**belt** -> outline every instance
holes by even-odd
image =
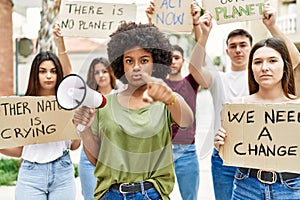
[[[143,190],[147,190],[154,187],[153,183],[146,181],[145,182],[137,183],[129,183],[113,184],[111,187],[111,189],[116,190],[123,194],[130,193],[142,192]]]
[[[284,181],[295,178],[300,176],[300,174],[293,173],[289,173],[285,172],[280,173],[273,171],[266,171],[259,169],[251,169],[250,167],[250,170],[249,177],[256,178],[261,182],[263,183],[272,184],[276,182],[281,182],[280,179],[280,174],[281,176],[283,181]],[[248,173],[249,168],[239,168],[240,171],[245,174],[249,174]]]

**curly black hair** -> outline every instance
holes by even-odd
[[[129,83],[124,75],[125,75],[123,63],[123,58],[124,52],[136,46],[138,46],[144,49],[148,52],[152,54],[153,61],[154,63],[152,76],[155,77],[165,79],[170,71],[170,66],[172,62],[172,46],[170,43],[168,38],[153,25],[148,24],[144,24],[132,22],[128,22],[120,25],[116,31],[110,35],[111,38],[107,46],[107,49],[109,61],[112,68],[116,77],[121,80],[124,84]]]

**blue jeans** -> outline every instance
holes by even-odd
[[[211,158],[211,162],[212,166],[211,167],[213,182],[215,198],[215,200],[230,200],[232,196],[233,186],[234,177],[236,169],[236,167],[227,166],[223,166],[223,162],[219,155],[219,153],[214,147],[213,153]]]
[[[76,196],[76,187],[75,183],[74,168],[69,154],[66,150],[63,156],[51,162],[41,164],[37,163],[33,163],[25,160],[23,160],[19,170],[17,182],[15,192],[15,200],[62,200],[60,199],[69,200],[74,200]]]
[[[183,200],[197,200],[199,184],[199,164],[196,149],[196,145],[192,144],[173,144],[173,151],[174,159],[175,171],[178,184],[181,195]]]
[[[99,200],[162,200],[161,196],[160,195],[154,187],[153,187],[149,189],[144,191],[145,192],[140,192],[125,194],[123,194],[116,190],[110,189],[105,193],[105,195]]]
[[[258,199],[267,200],[300,200],[300,177],[295,178],[283,181],[281,176],[280,178],[280,182],[276,182],[272,184],[265,184],[261,182],[256,178],[249,177],[249,172],[246,174],[242,173],[238,168],[235,175],[233,195],[233,200],[247,199],[248,200],[260,200]]]
[[[82,194],[84,198],[84,200],[94,200],[94,191],[96,184],[97,180],[95,176],[94,175],[95,166],[91,164],[86,155],[82,147],[80,158],[78,169],[80,179],[81,183]]]

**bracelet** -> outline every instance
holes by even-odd
[[[177,99],[175,94],[174,97],[172,101],[169,103],[165,105],[167,106],[171,106],[175,104]]]
[[[63,55],[68,53],[68,51],[66,50],[62,52],[57,53],[60,55]]]
[[[200,22],[196,23],[197,24],[193,23],[194,26],[196,26],[200,25]]]

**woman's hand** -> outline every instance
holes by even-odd
[[[220,150],[220,146],[224,145],[226,136],[226,131],[222,128],[220,128],[216,133],[214,139],[214,145],[218,151]]]
[[[155,5],[153,1],[150,1],[150,4],[146,10],[145,10],[147,18],[148,18],[148,23],[151,24],[152,24],[152,17],[155,11]]]
[[[52,27],[53,38],[57,46],[58,44],[63,42],[63,37],[61,32],[60,25],[58,23],[54,23]]]
[[[167,84],[161,79],[155,78],[145,73],[141,76],[143,76],[143,78],[147,84],[147,89],[144,93],[143,98],[145,102],[152,103],[156,101],[160,101],[168,105],[173,102],[176,97],[171,88],[167,86]]]
[[[90,128],[95,118],[95,109],[89,108],[84,106],[77,109],[76,109],[75,113],[73,117],[73,122],[76,127],[79,125],[85,126],[85,128],[83,129]]]

